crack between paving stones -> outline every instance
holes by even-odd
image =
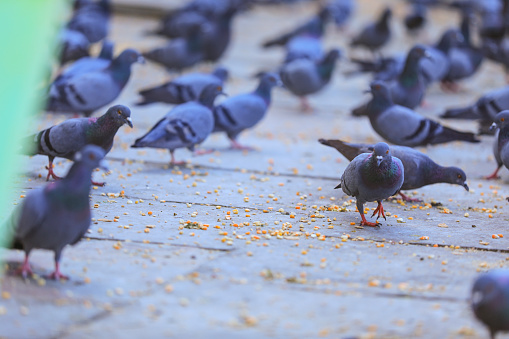
[[[264,171],[247,169],[243,169],[243,172],[239,169],[216,167],[217,166],[199,165],[193,165],[190,167],[185,166],[181,167],[179,166],[181,170],[187,169],[191,170],[196,169],[205,169],[221,171],[231,172],[247,173],[272,176],[285,177],[305,178],[310,179],[319,179],[326,180],[339,181],[341,178],[322,176],[312,175],[298,174],[288,173],[284,173],[269,171]],[[168,165],[168,163],[164,163],[153,161],[147,161],[139,162],[136,160],[126,158],[106,157],[105,160],[112,161],[123,162],[127,160],[134,163],[155,165],[160,166]]]
[[[103,310],[88,318],[84,319],[73,324],[62,330],[57,334],[55,336],[49,337],[52,339],[56,339],[63,338],[69,335],[71,335],[76,327],[80,327],[88,325],[96,321],[101,320],[106,318],[112,314],[112,311],[104,310]]]
[[[112,238],[104,238],[88,236],[85,236],[84,239],[87,240],[111,241],[114,242],[133,243],[137,244],[156,245],[166,245],[170,246],[179,247],[193,248],[212,251],[225,252],[232,252],[237,248],[222,248],[206,247],[197,245],[177,244],[169,243],[154,241],[146,242],[138,240],[130,240],[128,241],[124,239]]]

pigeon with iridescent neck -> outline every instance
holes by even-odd
[[[73,245],[79,242],[89,228],[91,221],[90,200],[89,196],[90,192],[92,172],[96,167],[102,167],[101,162],[105,155],[105,151],[100,147],[93,145],[87,145],[80,150],[74,153],[74,163],[65,177],[58,181],[47,184],[45,187],[36,189],[29,193],[5,224],[3,231],[12,237],[12,248],[21,249],[25,252],[25,260],[18,272],[25,278],[32,272],[28,259],[32,249],[45,249],[54,251],[55,271],[48,277],[57,280],[69,278],[60,272],[59,265],[63,248],[67,245]]]
[[[60,179],[53,171],[53,161],[55,157],[59,157],[73,160],[75,153],[88,144],[93,144],[101,147],[107,153],[111,150],[115,135],[119,128],[126,124],[132,128],[131,112],[128,107],[121,105],[116,105],[109,108],[107,112],[102,116],[98,118],[78,118],[70,119],[46,129],[28,138],[25,143],[24,154],[31,155],[39,154],[48,156],[49,161],[48,168],[47,181],[51,177],[55,179]],[[101,186],[105,183],[93,183]]]
[[[232,144],[232,148],[239,149],[250,149],[250,147],[242,146],[237,142],[237,138],[240,133],[246,129],[254,127],[259,122],[263,119],[271,103],[271,91],[273,87],[282,85],[278,75],[273,73],[266,73],[261,75],[259,84],[253,92],[238,95],[227,99],[214,107],[214,132],[225,132]]]
[[[385,217],[382,201],[396,194],[402,187],[404,180],[404,167],[400,159],[392,156],[388,144],[381,142],[375,145],[372,153],[363,153],[354,158],[345,170],[341,178],[341,183],[335,188],[342,188],[343,192],[348,195],[356,197],[356,205],[362,220],[360,225],[372,226],[376,226],[378,223],[368,222],[364,215],[364,204],[367,202],[377,201],[378,205],[372,216],[378,213],[377,220],[381,216]]]
[[[409,147],[393,145],[389,147],[392,155],[402,161],[404,168],[404,181],[400,191],[397,193],[406,201],[420,201],[419,199],[411,198],[404,194],[401,190],[414,190],[421,187],[438,183],[447,183],[463,186],[467,192],[469,188],[466,182],[467,178],[465,172],[460,168],[453,166],[448,167],[440,166],[425,154]],[[355,144],[349,143],[339,140],[328,140],[320,139],[319,142],[323,144],[334,148],[350,161],[360,154],[365,153],[372,152],[375,145],[363,144]]]

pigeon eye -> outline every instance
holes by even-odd
[[[386,153],[387,155],[389,152],[389,150],[387,150]]]
[[[461,176],[463,175],[459,174],[456,176],[460,179],[463,177]]]
[[[505,119],[506,118],[499,118],[501,119],[499,120],[503,122]]]
[[[116,112],[120,115],[123,113],[121,112],[123,111],[119,110]]]
[[[96,158],[95,154],[91,153],[93,154],[89,154],[89,159],[91,160],[95,160]]]

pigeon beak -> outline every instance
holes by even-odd
[[[338,189],[341,188],[341,183],[340,183],[335,187],[334,188],[334,189]]]
[[[128,117],[125,119],[127,124],[132,128],[133,128],[133,126],[132,121],[130,117]]]
[[[144,57],[140,55],[137,59],[137,62],[141,64],[145,64],[146,62],[145,58]]]
[[[380,166],[381,162],[382,164],[383,158],[382,156],[381,156],[376,156],[377,162],[377,166]]]
[[[468,190],[469,192],[469,188],[467,184],[465,183],[464,182],[463,186],[467,192]]]
[[[428,59],[432,60],[434,59],[432,55],[427,51],[424,52],[424,57]]]
[[[368,93],[372,93],[373,92],[372,89],[368,89],[363,91],[364,94]]]
[[[220,95],[222,95],[226,97],[230,96],[226,93],[221,91],[221,92],[218,93],[218,97]]]
[[[493,131],[497,129],[498,126],[497,125],[495,122],[493,122],[489,129],[489,131]]]
[[[106,172],[109,172],[109,169],[106,164],[104,160],[101,160],[99,163],[98,167]]]

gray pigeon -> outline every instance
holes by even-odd
[[[475,143],[479,142],[473,133],[461,132],[454,130],[422,116],[410,109],[393,103],[390,93],[387,87],[383,82],[376,81],[371,84],[370,89],[373,96],[367,107],[369,119],[374,130],[386,140],[394,144],[412,147],[449,142],[457,140],[471,142]]]
[[[45,249],[54,251],[55,270],[49,277],[56,280],[69,279],[60,272],[59,265],[63,248],[69,244],[73,245],[79,242],[88,229],[91,223],[90,199],[89,197],[92,172],[96,167],[100,167],[105,154],[103,149],[94,145],[88,145],[73,155],[75,161],[64,179],[50,183],[44,187],[36,189],[27,196],[4,225],[6,231],[13,235],[13,248],[25,250],[25,260],[19,271],[25,279],[32,271],[28,261],[30,252],[34,249]]]
[[[417,45],[409,50],[403,69],[396,79],[385,83],[389,90],[393,102],[399,105],[413,109],[422,103],[425,95],[427,83],[425,75],[421,69],[421,61],[424,58],[429,58],[430,56],[425,46],[421,45]],[[359,107],[352,110],[352,114],[356,116],[367,115],[368,113],[366,104],[364,104]]]
[[[481,275],[475,280],[472,290],[471,299],[471,306],[475,316],[487,326],[489,330],[491,339],[495,339],[497,332],[505,332],[509,331],[509,273],[507,270],[497,269]]]
[[[341,28],[345,25],[352,15],[356,8],[356,0],[329,0],[325,5],[328,11],[329,15],[334,22],[337,27]]]
[[[311,108],[305,96],[318,92],[330,82],[335,66],[336,61],[340,55],[339,49],[333,49],[327,53],[321,61],[314,61],[307,59],[298,59],[284,65],[283,66],[280,71],[280,77],[285,87],[292,93],[300,98],[303,110],[310,110]]]
[[[84,34],[78,31],[67,29],[63,29],[60,33],[59,37],[60,51],[60,64],[63,65],[67,63],[72,61],[77,60],[83,57],[89,56],[90,43]]]
[[[509,110],[505,110],[497,114],[492,125],[492,129],[498,129],[498,133],[493,148],[495,158],[498,166],[496,171],[486,179],[496,178],[498,172],[502,165],[509,169]]]
[[[354,47],[357,46],[361,46],[366,48],[374,52],[382,47],[390,40],[391,36],[391,32],[390,25],[389,21],[392,15],[392,12],[390,8],[386,8],[382,13],[377,22],[372,23],[363,28],[363,30],[355,37],[351,40],[350,46]]]
[[[205,87],[210,84],[222,87],[228,76],[228,72],[226,68],[222,67],[217,67],[212,74],[202,73],[192,73],[181,76],[171,81],[159,86],[140,91],[139,93],[142,97],[142,100],[136,105],[146,105],[157,102],[162,102],[174,104],[179,104],[191,101],[197,100]]]
[[[341,183],[335,188],[342,188],[343,192],[348,195],[356,197],[356,205],[362,220],[360,225],[372,226],[376,226],[378,223],[368,222],[364,215],[364,203],[373,201],[377,201],[378,205],[372,216],[378,213],[377,220],[381,216],[385,217],[384,211],[381,201],[394,195],[400,190],[404,181],[404,168],[402,162],[397,158],[392,156],[389,147],[386,143],[380,142],[375,145],[372,153],[363,153],[354,158],[345,170],[341,178]]]
[[[465,172],[456,166],[444,167],[437,164],[426,155],[410,147],[393,145],[389,147],[392,155],[401,160],[404,166],[404,181],[401,190],[413,190],[425,186],[438,183],[448,183],[463,186],[468,192],[469,188],[466,182],[467,178]],[[337,150],[351,162],[357,156],[363,153],[369,153],[373,151],[374,145],[346,143],[340,140],[328,140],[320,139],[319,142],[323,144],[334,148]],[[413,199],[400,192],[398,192],[405,201],[421,201],[418,199]]]
[[[55,157],[60,157],[72,160],[75,154],[87,144],[93,144],[99,146],[104,150],[105,154],[111,150],[115,135],[119,128],[125,124],[129,125],[132,129],[131,112],[128,107],[121,105],[116,105],[109,108],[107,112],[102,116],[98,118],[76,118],[67,120],[42,131],[28,138],[25,144],[28,149],[23,150],[23,154],[32,155],[40,154],[48,156],[49,161],[47,179],[48,181],[50,176],[55,179],[60,179],[53,171],[53,161]],[[101,186],[105,183],[93,183]]]
[[[65,72],[54,81],[50,88],[46,110],[56,112],[66,112],[83,113],[88,116],[98,109],[110,103],[117,98],[128,81],[131,73],[131,65],[136,62],[142,62],[144,61],[138,52],[132,49],[128,49],[123,52],[111,62],[107,62],[104,68],[99,67],[92,70],[88,69],[77,71],[75,70],[70,73]]]
[[[445,111],[441,116],[441,118],[448,119],[471,119],[476,120],[478,119],[493,122],[496,115],[501,111],[509,108],[509,86],[488,92],[478,99],[475,104],[461,108],[450,109]]]
[[[179,148],[187,148],[194,152],[194,147],[198,144],[202,143],[212,132],[214,127],[214,119],[212,111],[215,98],[222,93],[222,86],[208,85],[202,92],[198,100],[189,102],[176,106],[151,128],[145,135],[137,139],[131,147],[136,148],[144,147],[157,148],[164,148],[169,150],[171,157],[171,165],[182,164],[185,162],[175,162],[174,151]]]
[[[100,0],[98,1],[81,1],[73,16],[67,25],[68,28],[72,30],[79,31],[86,36],[90,43],[94,43],[103,39],[107,36],[109,28],[109,21],[111,14],[111,7],[110,0]]]
[[[250,149],[250,148],[239,144],[236,140],[239,134],[244,130],[254,126],[263,119],[271,103],[271,91],[274,86],[281,86],[281,82],[278,75],[273,73],[266,73],[261,75],[258,87],[252,93],[241,94],[227,99],[214,107],[214,132],[225,132],[232,143],[232,148],[239,149]]]
[[[202,61],[204,58],[203,50],[204,42],[202,35],[202,26],[198,25],[195,25],[188,30],[188,35],[171,40],[166,45],[143,53],[143,56],[147,59],[162,65],[170,71],[181,71],[186,68],[188,68]]]

